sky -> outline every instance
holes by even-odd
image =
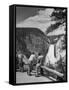
[[[59,21],[55,21],[53,16],[52,18],[51,16],[54,11],[54,8],[50,8],[46,7],[48,8],[44,8],[30,7],[16,7],[16,26],[17,28],[30,27],[31,29],[31,27],[40,29],[40,30],[46,34],[46,32],[48,28],[49,27],[54,24],[58,22]],[[54,30],[56,31],[51,33],[47,35],[49,36],[50,35],[54,35],[65,34],[65,30],[64,32],[65,28],[65,26],[61,26],[56,30]]]
[[[17,7],[16,10],[16,27],[32,27],[41,29],[44,33],[46,30],[50,25],[55,23],[55,21],[51,21],[52,18],[50,17],[52,13],[54,10],[54,8],[42,8],[28,7]]]
[[[33,8],[29,7],[16,7],[16,24],[17,24],[23,21],[29,17],[36,15],[39,10],[44,8],[37,8],[31,7]]]

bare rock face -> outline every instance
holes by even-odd
[[[27,55],[28,55],[32,52],[35,52],[43,54],[43,55],[47,53],[49,45],[48,40],[48,39],[45,34],[38,29],[36,28],[17,28],[16,31],[16,51],[20,50],[21,51]]]

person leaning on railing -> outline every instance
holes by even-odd
[[[39,54],[38,58],[37,59],[36,69],[36,73],[35,76],[40,76],[40,67],[43,59],[43,55]]]

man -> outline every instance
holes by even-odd
[[[20,51],[17,55],[19,63],[19,71],[22,72],[23,70],[23,56],[21,52]]]
[[[36,70],[36,75],[34,76],[39,76],[40,72],[40,67],[42,63],[43,57],[44,56],[39,53],[38,60],[37,58]]]
[[[27,71],[28,75],[31,75],[31,70],[32,72],[33,65],[36,59],[36,54],[34,53],[32,53],[29,58],[29,62],[28,65],[29,63],[28,68],[28,73]]]

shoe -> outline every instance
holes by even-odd
[[[33,75],[29,74],[27,75],[31,76]]]
[[[40,77],[40,75],[36,74],[35,77]]]
[[[32,76],[30,75],[32,74],[27,72],[27,75]]]

